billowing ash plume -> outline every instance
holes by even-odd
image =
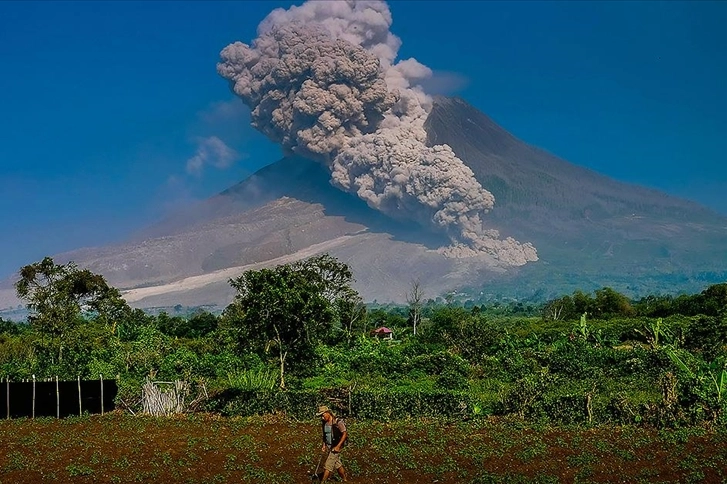
[[[309,1],[301,6],[275,10],[258,26],[258,37],[249,45],[237,41],[222,50],[217,72],[231,82],[232,90],[252,109],[252,125],[289,151],[318,160],[329,167],[334,185],[363,199],[372,207],[394,218],[411,218],[449,234],[453,245],[439,250],[448,256],[463,257],[486,254],[508,265],[521,265],[537,259],[536,249],[529,243],[522,244],[511,238],[501,239],[497,230],[484,230],[480,216],[493,208],[494,197],[478,183],[473,173],[447,145],[427,146],[424,122],[432,106],[432,100],[416,82],[432,75],[430,69],[413,59],[395,62],[401,41],[389,31],[393,19],[385,1]]]

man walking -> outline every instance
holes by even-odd
[[[320,406],[316,415],[321,417],[322,435],[323,443],[321,451],[323,453],[328,452],[324,467],[324,472],[321,482],[326,482],[335,469],[338,473],[343,481],[347,481],[346,473],[342,464],[340,456],[341,449],[345,442],[348,436],[344,419],[336,418],[332,411],[326,406]]]

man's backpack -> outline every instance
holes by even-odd
[[[340,441],[342,437],[343,432],[341,430],[339,426],[339,422],[344,424],[345,427],[345,421],[341,418],[337,418],[331,427],[332,433],[332,447],[336,447]],[[341,447],[345,447],[349,443],[350,437],[350,432],[346,439],[343,443]]]

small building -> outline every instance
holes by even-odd
[[[386,327],[380,327],[371,331],[371,335],[380,338],[384,339],[393,340],[393,331],[390,329]]]

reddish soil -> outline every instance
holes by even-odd
[[[511,422],[487,421],[450,423],[415,421],[385,423],[348,421],[352,441],[341,454],[351,481],[364,483],[545,482],[695,482],[714,483],[727,482],[727,432],[689,429],[662,431],[625,427],[603,427],[592,429],[534,428]],[[97,483],[108,482],[223,483],[227,482],[310,483],[318,461],[320,446],[318,421],[294,422],[270,416],[253,419],[234,419],[206,416],[151,418],[114,413],[105,415],[64,419],[0,420],[0,484],[51,482]]]

